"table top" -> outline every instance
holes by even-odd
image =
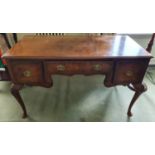
[[[138,58],[145,57],[153,57],[147,51],[138,44],[131,38],[129,36],[123,35],[104,35],[102,36],[27,36],[25,37],[16,44],[7,52],[3,55],[3,58],[27,58],[32,59],[30,58],[41,59],[94,59],[115,58],[115,57],[122,58],[126,58],[134,57]]]

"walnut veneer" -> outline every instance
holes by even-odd
[[[136,92],[129,106],[128,112],[128,116],[132,116],[131,109],[136,100],[142,92],[146,91],[146,87],[142,83],[143,79],[151,57],[153,56],[149,53],[128,36],[123,35],[119,35],[111,36],[107,35],[107,36],[42,36],[28,36],[24,38],[20,41],[5,54],[4,53],[3,57],[6,61],[9,74],[14,85],[11,89],[12,94],[14,95],[20,104],[23,110],[23,117],[27,116],[26,108],[22,99],[20,96],[19,91],[24,85],[40,86],[49,87],[53,85],[52,79],[52,75],[56,74],[65,75],[72,75],[79,74],[88,75],[101,74],[105,75],[104,83],[106,87],[110,87],[118,85],[124,85],[128,86],[132,90]]]

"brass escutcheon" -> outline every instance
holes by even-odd
[[[58,71],[64,71],[65,70],[65,66],[63,65],[58,65],[57,68]]]
[[[127,71],[126,74],[126,76],[130,77],[133,76],[133,72],[131,71]]]
[[[23,72],[25,73],[23,73],[25,77],[30,77],[32,75],[31,72],[32,71],[27,70],[25,71]]]
[[[97,64],[93,66],[94,70],[96,71],[100,71],[102,68],[100,64]]]

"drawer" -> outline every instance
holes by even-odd
[[[119,84],[128,83],[126,84],[131,83],[138,83],[142,81],[147,67],[148,62],[144,61],[145,62],[141,61],[136,61],[138,62],[131,61],[133,62],[127,61],[127,62],[125,61],[121,61],[117,63],[116,68],[115,74],[114,77],[114,83]]]
[[[98,61],[100,62],[96,61],[58,61],[60,62],[56,61],[54,62],[52,61],[49,61],[45,62],[45,68],[47,73],[50,74],[66,74],[70,75],[77,74],[103,74],[109,72],[112,68],[112,61],[102,61],[104,62]]]
[[[12,76],[15,82],[18,83],[26,84],[41,83],[43,79],[42,76],[43,76],[42,72],[42,68],[41,63],[37,62],[31,62],[33,61],[29,62],[17,61],[17,62],[15,61],[10,63]]]

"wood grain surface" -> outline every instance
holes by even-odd
[[[28,58],[32,59],[43,58],[48,59],[46,58],[55,59],[98,59],[111,58],[118,57],[122,58],[127,57],[151,57],[151,54],[150,54],[133,40],[129,37],[124,35],[115,35],[113,36],[105,35],[103,36],[27,36],[25,37],[20,41],[12,48],[7,53],[3,55],[3,58],[7,59],[8,58]]]

